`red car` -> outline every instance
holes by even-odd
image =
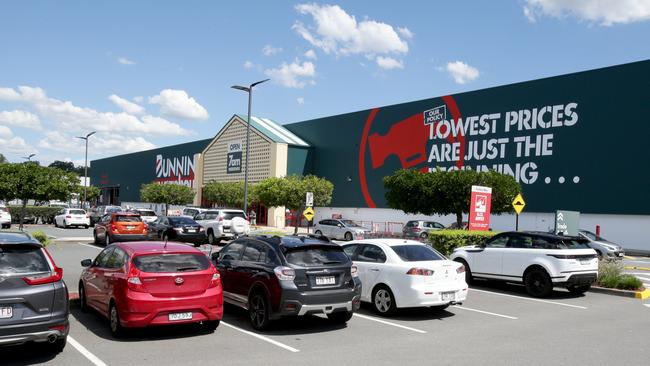
[[[169,242],[131,242],[112,244],[104,249],[94,260],[86,259],[80,263],[84,267],[79,284],[79,294],[81,310],[93,309],[109,319],[111,332],[116,337],[122,335],[125,328],[131,328],[184,323],[200,323],[210,331],[214,331],[218,326],[223,314],[223,296],[220,275],[207,256],[199,250],[185,244]]]

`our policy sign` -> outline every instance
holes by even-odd
[[[234,141],[227,144],[227,174],[234,174],[242,172],[242,150],[243,150],[241,141]]]
[[[469,217],[469,230],[488,231],[490,223],[491,201],[491,193],[492,189],[490,187],[476,186],[472,186],[471,191],[471,197]]]

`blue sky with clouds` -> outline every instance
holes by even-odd
[[[634,61],[650,59],[650,0],[602,0],[416,1],[384,2],[372,1],[332,2],[266,1],[227,2],[197,1],[7,1],[0,2],[0,152],[13,162],[33,152],[42,163],[67,159],[83,165],[84,144],[73,137],[96,130],[90,144],[90,159],[213,137],[233,113],[246,113],[246,94],[229,88],[234,84],[246,84],[269,77],[273,80],[255,90],[253,114],[288,123],[386,105]]]

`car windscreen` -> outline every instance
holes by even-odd
[[[14,244],[4,245],[0,244],[0,274],[16,274],[40,272],[46,272],[50,271],[49,265],[40,247],[29,245],[22,245]]]
[[[446,259],[427,245],[400,245],[398,246],[392,246],[393,251],[404,261],[410,262],[415,261],[423,261],[442,260]]]
[[[224,211],[224,219],[226,220],[230,220],[234,218],[234,217],[238,217],[246,219],[246,215],[242,212],[232,211]]]
[[[69,214],[76,215],[86,215],[86,212],[83,210],[69,210]]]
[[[156,216],[155,212],[151,210],[138,210],[139,214],[143,216]]]
[[[140,222],[142,221],[140,216],[132,215],[118,215],[116,216],[115,217],[115,222]]]
[[[337,265],[349,262],[349,258],[340,247],[318,247],[308,246],[306,247],[292,248],[285,251],[285,256],[288,263],[298,266],[304,267],[308,267],[328,265]]]
[[[342,222],[347,226],[351,226],[355,227],[356,226],[361,226],[358,223],[352,220],[339,220]]]
[[[206,270],[211,265],[206,255],[199,253],[179,253],[177,254],[171,253],[169,254],[163,254],[143,255],[137,256],[133,259],[133,263],[140,271],[152,273],[198,271]]]
[[[107,208],[106,209],[106,213],[111,213],[118,212],[122,211],[121,207],[109,207]]]
[[[186,217],[179,216],[177,217],[169,217],[169,220],[170,224],[175,226],[178,225],[197,225],[196,221],[190,218]]]

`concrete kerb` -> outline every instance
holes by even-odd
[[[638,290],[639,291],[628,290],[624,290],[607,288],[596,286],[592,286],[589,291],[592,292],[612,295],[617,296],[633,298],[644,300],[645,299],[650,298],[650,289]]]
[[[50,236],[49,238],[56,242],[73,242],[77,241],[82,242],[91,242],[95,239],[92,237],[56,237]]]

